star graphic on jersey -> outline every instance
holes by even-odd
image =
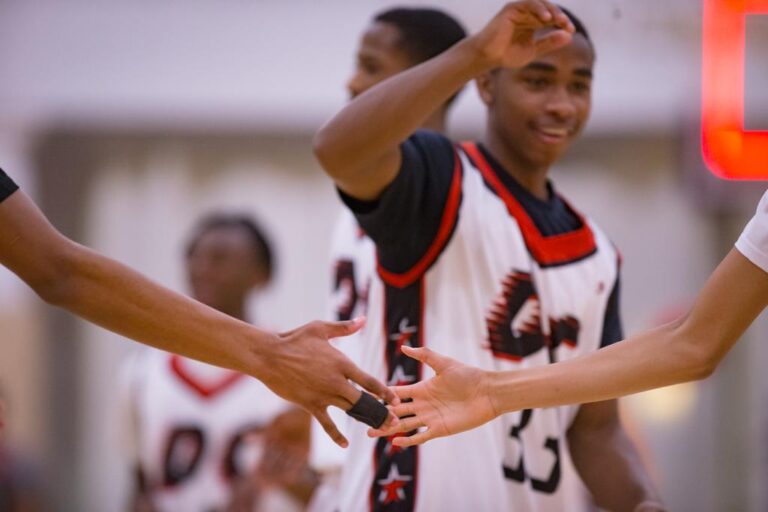
[[[389,338],[390,340],[395,342],[395,354],[401,353],[401,349],[404,344],[410,346],[410,338],[417,332],[417,326],[409,326],[409,319],[406,317],[401,320],[398,327],[399,332],[391,334]]]
[[[397,365],[390,378],[388,382],[388,386],[401,386],[409,384],[415,381],[415,377],[406,374],[401,365]]]
[[[394,463],[390,468],[387,478],[382,480],[378,480],[377,483],[383,488],[379,495],[379,500],[384,505],[395,502],[405,500],[405,492],[403,488],[407,483],[412,480],[412,476],[401,476],[398,471],[397,467]]]

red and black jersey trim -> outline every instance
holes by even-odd
[[[449,190],[439,227],[432,242],[420,259],[405,272],[392,272],[385,269],[377,255],[377,270],[379,275],[386,284],[400,288],[408,287],[425,274],[430,267],[435,263],[451,239],[458,223],[459,212],[462,200],[462,182],[463,172],[460,158],[456,152],[453,173]]]
[[[425,280],[422,278],[404,288],[385,285],[384,290],[385,296],[384,355],[387,371],[387,381],[390,386],[411,384],[420,381],[422,377],[422,365],[416,360],[408,357],[400,350],[404,344],[413,347],[424,347],[424,328],[423,324]],[[370,512],[411,512],[415,509],[418,471],[419,447],[400,448],[392,443],[395,437],[402,435],[413,435],[414,431],[379,439],[375,446],[373,456],[373,478],[369,496]]]
[[[199,381],[186,371],[183,365],[183,358],[175,354],[170,356],[169,363],[171,370],[180,380],[203,398],[207,399],[211,398],[227,389],[245,376],[244,374],[232,371],[228,372],[221,380],[212,384],[207,384]]]
[[[471,142],[463,142],[460,146],[473,164],[480,172],[485,183],[504,203],[510,215],[517,221],[529,252],[542,268],[551,267],[569,264],[586,258],[594,254],[597,250],[594,234],[590,228],[585,218],[570,205],[564,198],[560,197],[581,222],[581,228],[562,234],[547,236],[540,231],[533,220],[525,209],[510,191],[504,185],[476,144]]]

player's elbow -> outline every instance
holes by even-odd
[[[699,348],[700,349],[695,350],[691,357],[692,361],[691,366],[692,380],[702,380],[711,376],[716,369],[721,359],[719,353],[714,353],[713,351]]]
[[[688,317],[684,317],[670,326],[669,337],[670,342],[675,348],[669,352],[682,362],[683,370],[682,380],[689,381],[706,379],[715,371],[723,355],[716,349],[717,345],[707,338],[712,336],[712,332],[701,332],[691,327]]]
[[[326,132],[324,127],[316,133],[313,139],[313,151],[316,158],[326,173],[333,177],[334,159],[334,150],[332,142]]]
[[[73,244],[65,243],[53,249],[47,256],[44,267],[27,280],[28,283],[40,298],[47,303],[54,306],[67,307],[73,302],[75,295],[77,268],[77,252]]]
[[[327,125],[316,133],[313,139],[313,150],[314,154],[321,166],[328,175],[335,180],[345,177],[345,161],[349,161],[345,156],[345,152],[343,147],[334,133]]]

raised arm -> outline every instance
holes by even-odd
[[[17,191],[0,203],[0,262],[26,282],[48,303],[62,307],[83,318],[122,335],[157,348],[249,374],[261,380],[279,395],[302,406],[315,416],[338,444],[347,443],[327,415],[326,408],[331,404],[348,411],[361,392],[349,383],[348,378],[375,394],[391,401],[397,399],[385,386],[360,370],[327,342],[331,338],[352,334],[362,326],[360,321],[336,323],[315,322],[281,335],[261,331],[156,284],[129,268],[71,241],[55,230],[39,210],[22,191]]]
[[[409,398],[414,401],[394,407],[393,411],[397,416],[416,415],[400,422],[396,429],[386,429],[372,434],[390,434],[426,426],[427,430],[409,438],[397,438],[395,444],[407,446],[474,428],[506,412],[523,409],[547,407],[576,403],[596,402],[686,381],[701,379],[710,375],[727,352],[768,304],[768,274],[734,248],[713,273],[700,293],[691,311],[681,319],[580,358],[522,371],[488,372],[468,366],[425,349],[402,348],[406,353],[430,365],[438,373],[435,378],[395,390],[402,399]]]
[[[342,190],[355,198],[368,200],[377,198],[396,176],[400,166],[399,145],[413,133],[426,119],[467,82],[482,73],[498,67],[516,67],[526,64],[540,54],[545,53],[568,43],[573,29],[571,22],[556,6],[544,0],[527,0],[508,4],[498,14],[481,32],[461,42],[437,57],[388,79],[367,91],[351,102],[318,132],[314,141],[315,153],[325,170]],[[536,30],[549,25],[557,29],[540,38],[534,35]]]

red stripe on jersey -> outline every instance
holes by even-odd
[[[232,371],[228,372],[222,379],[210,385],[198,381],[183,368],[183,357],[173,354],[170,358],[170,366],[173,373],[183,382],[204,398],[208,399],[228,388],[240,379],[246,375]]]
[[[387,284],[400,288],[405,288],[413,283],[426,272],[435,261],[448,242],[456,222],[459,206],[461,202],[461,162],[459,156],[455,153],[455,166],[449,192],[439,228],[433,241],[421,259],[406,272],[398,273],[387,271],[377,260],[377,269],[380,276]]]
[[[475,143],[465,142],[460,145],[480,171],[483,177],[505,204],[509,213],[518,223],[527,247],[536,261],[543,266],[556,265],[583,258],[596,250],[594,235],[583,216],[572,207],[565,199],[561,198],[582,223],[581,229],[559,235],[545,236],[541,233],[526,211],[509,190],[505,187]]]

